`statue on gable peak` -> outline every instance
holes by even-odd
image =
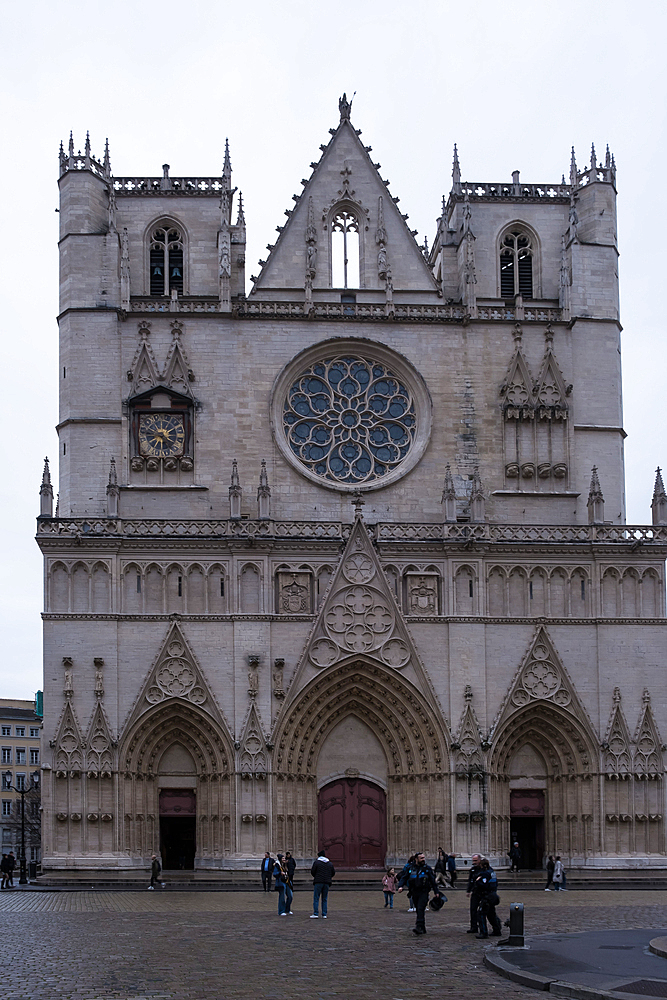
[[[348,103],[345,92],[339,100],[340,121],[350,120],[352,103],[353,98]]]

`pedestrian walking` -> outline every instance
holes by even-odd
[[[509,852],[508,853],[511,863],[509,871],[519,873],[522,856],[522,853],[518,842],[514,842]]]
[[[546,867],[547,873],[547,883],[544,891],[553,891],[550,887],[553,883],[553,879],[555,867],[555,863],[553,855],[549,855]]]
[[[0,888],[4,890],[9,887],[9,859],[7,854],[3,852],[0,864],[1,881]]]
[[[477,912],[480,900],[480,893],[475,891],[475,881],[481,870],[481,855],[477,854],[473,854],[471,859],[472,865],[468,875],[468,881],[466,891],[470,899],[470,927],[466,933],[478,933]]]
[[[450,887],[455,890],[458,874],[457,876],[456,859],[456,855],[450,852],[447,856],[446,866],[450,881]]]
[[[447,859],[447,855],[442,848],[438,848],[438,856],[434,868],[435,879],[437,884],[442,886],[446,886]]]
[[[554,889],[557,891],[567,891],[564,884],[565,880],[565,872],[560,856],[556,856],[554,870],[553,879]]]
[[[492,926],[492,936],[501,936],[501,924],[496,912],[496,907],[500,902],[497,892],[497,877],[495,872],[491,867],[488,859],[482,858],[480,864],[480,872],[475,881],[476,893],[479,899],[477,914],[477,923],[478,929],[477,938],[484,939],[489,937],[487,919]]]
[[[292,887],[289,876],[283,853],[278,853],[273,872],[275,887],[279,894],[278,903],[278,915],[281,916],[293,915],[291,908],[293,896]]]
[[[149,886],[147,888],[150,890],[154,890],[156,881],[160,882],[161,866],[160,862],[155,854],[153,854],[151,860],[151,878]],[[165,883],[161,882],[160,884],[164,888]]]
[[[311,867],[311,874],[313,878],[313,912],[310,918],[319,918],[319,903],[321,898],[322,918],[327,920],[327,913],[328,893],[335,875],[335,869],[333,864],[326,856],[324,850],[320,851],[316,860]]]
[[[13,877],[13,873],[15,869],[16,865],[16,859],[14,854],[11,850],[8,855],[9,875],[9,886],[14,887]]]
[[[443,896],[436,883],[434,871],[427,863],[424,853],[418,853],[415,857],[415,862],[404,870],[400,877],[397,891],[401,893],[407,883],[416,912],[416,921],[415,926],[412,930],[415,935],[426,934],[425,913],[429,898],[429,894],[432,889],[436,896]]]
[[[395,870],[393,867],[388,867],[382,881],[384,896],[384,907],[387,908],[393,909],[393,900],[397,885],[397,878]]]
[[[268,850],[265,854],[260,866],[260,872],[262,881],[263,891],[266,892],[271,892],[271,883],[273,870],[275,862]]]
[[[413,854],[409,858],[398,877],[397,884],[400,884],[404,876],[416,862],[417,855]],[[408,898],[409,906],[407,912],[415,912],[416,908],[414,907],[409,886],[409,879],[407,879],[408,889]]]

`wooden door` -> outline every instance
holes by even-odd
[[[384,791],[374,784],[360,779],[342,779],[328,785],[321,789],[318,800],[319,826],[319,846],[333,863],[341,868],[384,867],[386,851],[386,796]]]

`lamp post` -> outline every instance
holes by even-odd
[[[33,772],[30,777],[30,781],[27,787],[12,787],[12,771],[6,771],[3,776],[4,780],[3,784],[5,790],[18,792],[21,796],[21,845],[19,861],[20,868],[19,885],[24,885],[28,884],[26,869],[25,842],[25,795],[37,788],[39,784],[39,771]]]

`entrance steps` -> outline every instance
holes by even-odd
[[[33,887],[49,890],[145,891],[151,876],[147,870],[46,871],[32,883]],[[237,870],[200,870],[196,871],[164,871],[161,877],[169,891],[242,891],[263,892],[259,871]],[[647,870],[592,871],[585,869],[567,869],[567,889],[588,890],[626,889],[641,890],[667,889],[667,868]],[[336,890],[363,891],[380,891],[383,869],[338,870],[335,880]],[[537,870],[515,873],[499,870],[498,875],[499,892],[543,890],[546,883],[546,872]],[[305,868],[295,873],[295,890],[304,891],[313,886],[309,870]],[[466,867],[460,867],[456,891],[465,891],[467,876]]]

